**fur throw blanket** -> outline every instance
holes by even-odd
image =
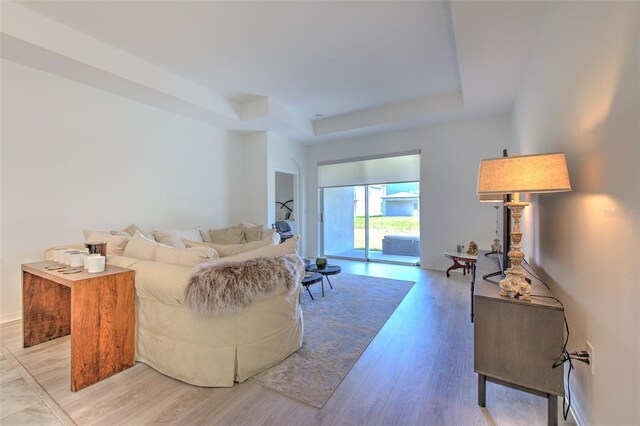
[[[300,286],[305,274],[305,264],[299,256],[291,254],[270,258],[256,258],[241,262],[230,262],[218,264],[204,263],[197,268],[192,276],[186,289],[186,303],[193,312],[202,316],[216,313],[232,313],[241,311],[253,302],[257,296],[274,293],[282,282],[289,292]]]

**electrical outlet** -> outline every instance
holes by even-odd
[[[589,365],[592,376],[595,372],[595,370],[594,365],[595,367],[594,358],[594,349],[592,345],[588,340],[586,343],[586,350],[589,355],[590,364]]]

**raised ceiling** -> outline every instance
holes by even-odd
[[[545,7],[537,2],[460,2],[436,1],[414,2],[305,2],[177,2],[43,1],[18,3],[24,12],[12,7],[9,11],[24,18],[33,12],[63,26],[58,29],[46,22],[50,32],[63,32],[67,28],[118,50],[204,89],[210,98],[221,97],[233,104],[237,117],[225,116],[223,125],[231,129],[280,131],[286,136],[306,142],[316,142],[352,134],[371,133],[485,112],[507,111],[511,106]],[[21,56],[10,46],[22,38],[31,48],[40,34],[24,37],[3,24],[3,43],[9,47],[6,57],[13,60]],[[97,65],[79,54],[73,61],[86,63],[85,70],[67,73],[66,77],[83,74],[82,83],[92,80],[87,74]],[[206,104],[196,103],[189,107],[176,105],[173,110],[189,115],[194,106],[199,108],[196,119],[206,116]],[[68,47],[40,46],[63,57],[72,56]],[[111,84],[117,93],[134,98],[133,90],[118,86],[115,78]],[[44,60],[24,59],[32,65],[47,68]],[[171,93],[172,98],[181,98],[174,89],[161,90],[157,85],[153,90]],[[104,85],[104,76],[92,78]],[[141,100],[150,104],[152,95]],[[122,79],[113,68],[110,73]]]

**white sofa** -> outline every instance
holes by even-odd
[[[240,313],[212,315],[208,317],[201,317],[192,313],[185,303],[185,290],[195,266],[185,266],[110,254],[107,258],[108,264],[135,270],[136,302],[136,360],[147,364],[163,374],[194,385],[217,387],[229,387],[277,364],[301,347],[303,336],[303,317],[299,302],[300,284],[291,291],[286,289],[284,283],[279,283],[275,294],[261,296]],[[213,259],[214,262],[241,261],[256,257],[274,257],[280,255],[297,253],[298,237],[282,244],[267,246],[233,256]]]
[[[188,383],[201,386],[233,386],[234,381],[242,382],[253,375],[275,365],[300,348],[303,336],[303,321],[302,312],[298,302],[300,287],[291,292],[279,283],[277,294],[258,299],[241,313],[199,317],[193,314],[185,304],[185,289],[194,268],[150,261],[142,261],[121,256],[110,256],[108,264],[136,270],[136,359],[149,365],[161,373]]]

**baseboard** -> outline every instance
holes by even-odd
[[[571,403],[570,412],[573,417],[575,421],[577,426],[588,426],[589,424],[586,419],[584,411],[578,399],[573,394]],[[565,388],[565,394],[567,392]]]
[[[0,324],[16,320],[21,319],[22,315],[22,311],[17,311],[19,312],[16,312],[5,314],[4,313],[0,315]]]

